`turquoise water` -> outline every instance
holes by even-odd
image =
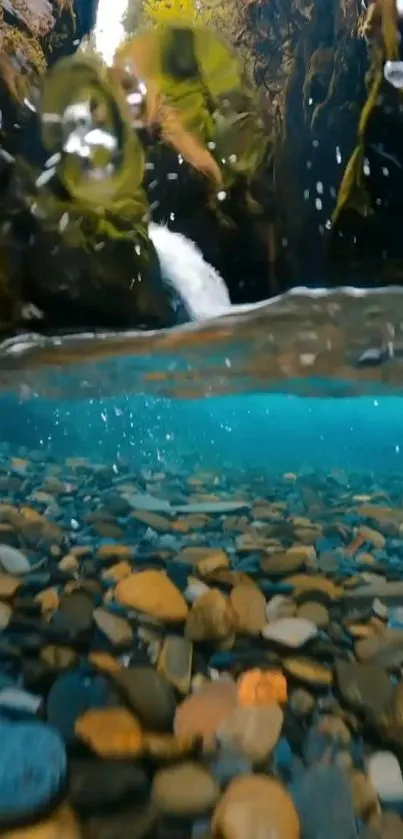
[[[86,457],[98,463],[111,463],[122,457],[132,469],[145,468],[153,470],[182,470],[213,469],[220,473],[258,471],[263,472],[340,469],[378,474],[402,469],[403,460],[403,400],[398,397],[359,397],[347,399],[312,398],[270,394],[248,395],[244,395],[195,400],[161,399],[146,395],[75,402],[40,399],[23,401],[9,395],[0,399],[0,440],[16,453],[24,447],[45,452],[58,459],[74,456]]]
[[[381,289],[368,292],[347,288],[336,291],[298,289],[255,307],[233,307],[225,316],[160,332],[132,332],[41,337],[33,334],[6,341],[0,346],[0,440],[7,451],[40,451],[58,460],[73,456],[86,457],[93,462],[111,464],[122,458],[131,470],[144,469],[189,473],[205,469],[231,475],[309,470],[341,470],[379,474],[400,470],[403,451],[402,396],[403,297],[400,289]]]

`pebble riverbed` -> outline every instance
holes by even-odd
[[[74,457],[61,462],[41,453],[24,451],[18,458],[3,450],[0,460],[0,835],[9,839],[331,839],[403,839],[403,482],[398,475],[389,475],[383,486],[371,476],[342,472],[233,477],[213,474],[133,473],[127,464],[99,465]]]

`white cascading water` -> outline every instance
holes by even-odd
[[[151,223],[149,231],[150,236],[158,255],[164,280],[177,294],[181,299],[190,319],[202,319],[219,315],[227,311],[231,306],[226,284],[213,267],[206,262],[197,246],[183,235],[171,231],[166,227]],[[111,63],[116,50],[125,33],[121,23],[127,4],[127,0],[100,0],[99,4],[95,29],[95,42],[96,48],[107,63]]]
[[[190,319],[195,320],[217,316],[229,310],[231,304],[226,285],[219,273],[208,263],[204,259],[201,252],[195,243],[178,233],[170,231],[167,227],[151,223],[149,230],[150,238],[157,252],[164,281],[173,288],[183,301]]]

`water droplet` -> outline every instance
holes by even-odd
[[[384,67],[384,76],[385,80],[389,82],[393,86],[398,89],[403,89],[403,61],[386,61]]]

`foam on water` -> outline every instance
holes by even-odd
[[[149,236],[155,247],[158,255],[162,273],[165,282],[170,285],[183,302],[191,319],[198,320],[216,316],[228,312],[231,308],[231,303],[225,282],[216,270],[204,260],[202,253],[194,243],[179,233],[171,231],[165,226],[150,223],[149,230]]]

